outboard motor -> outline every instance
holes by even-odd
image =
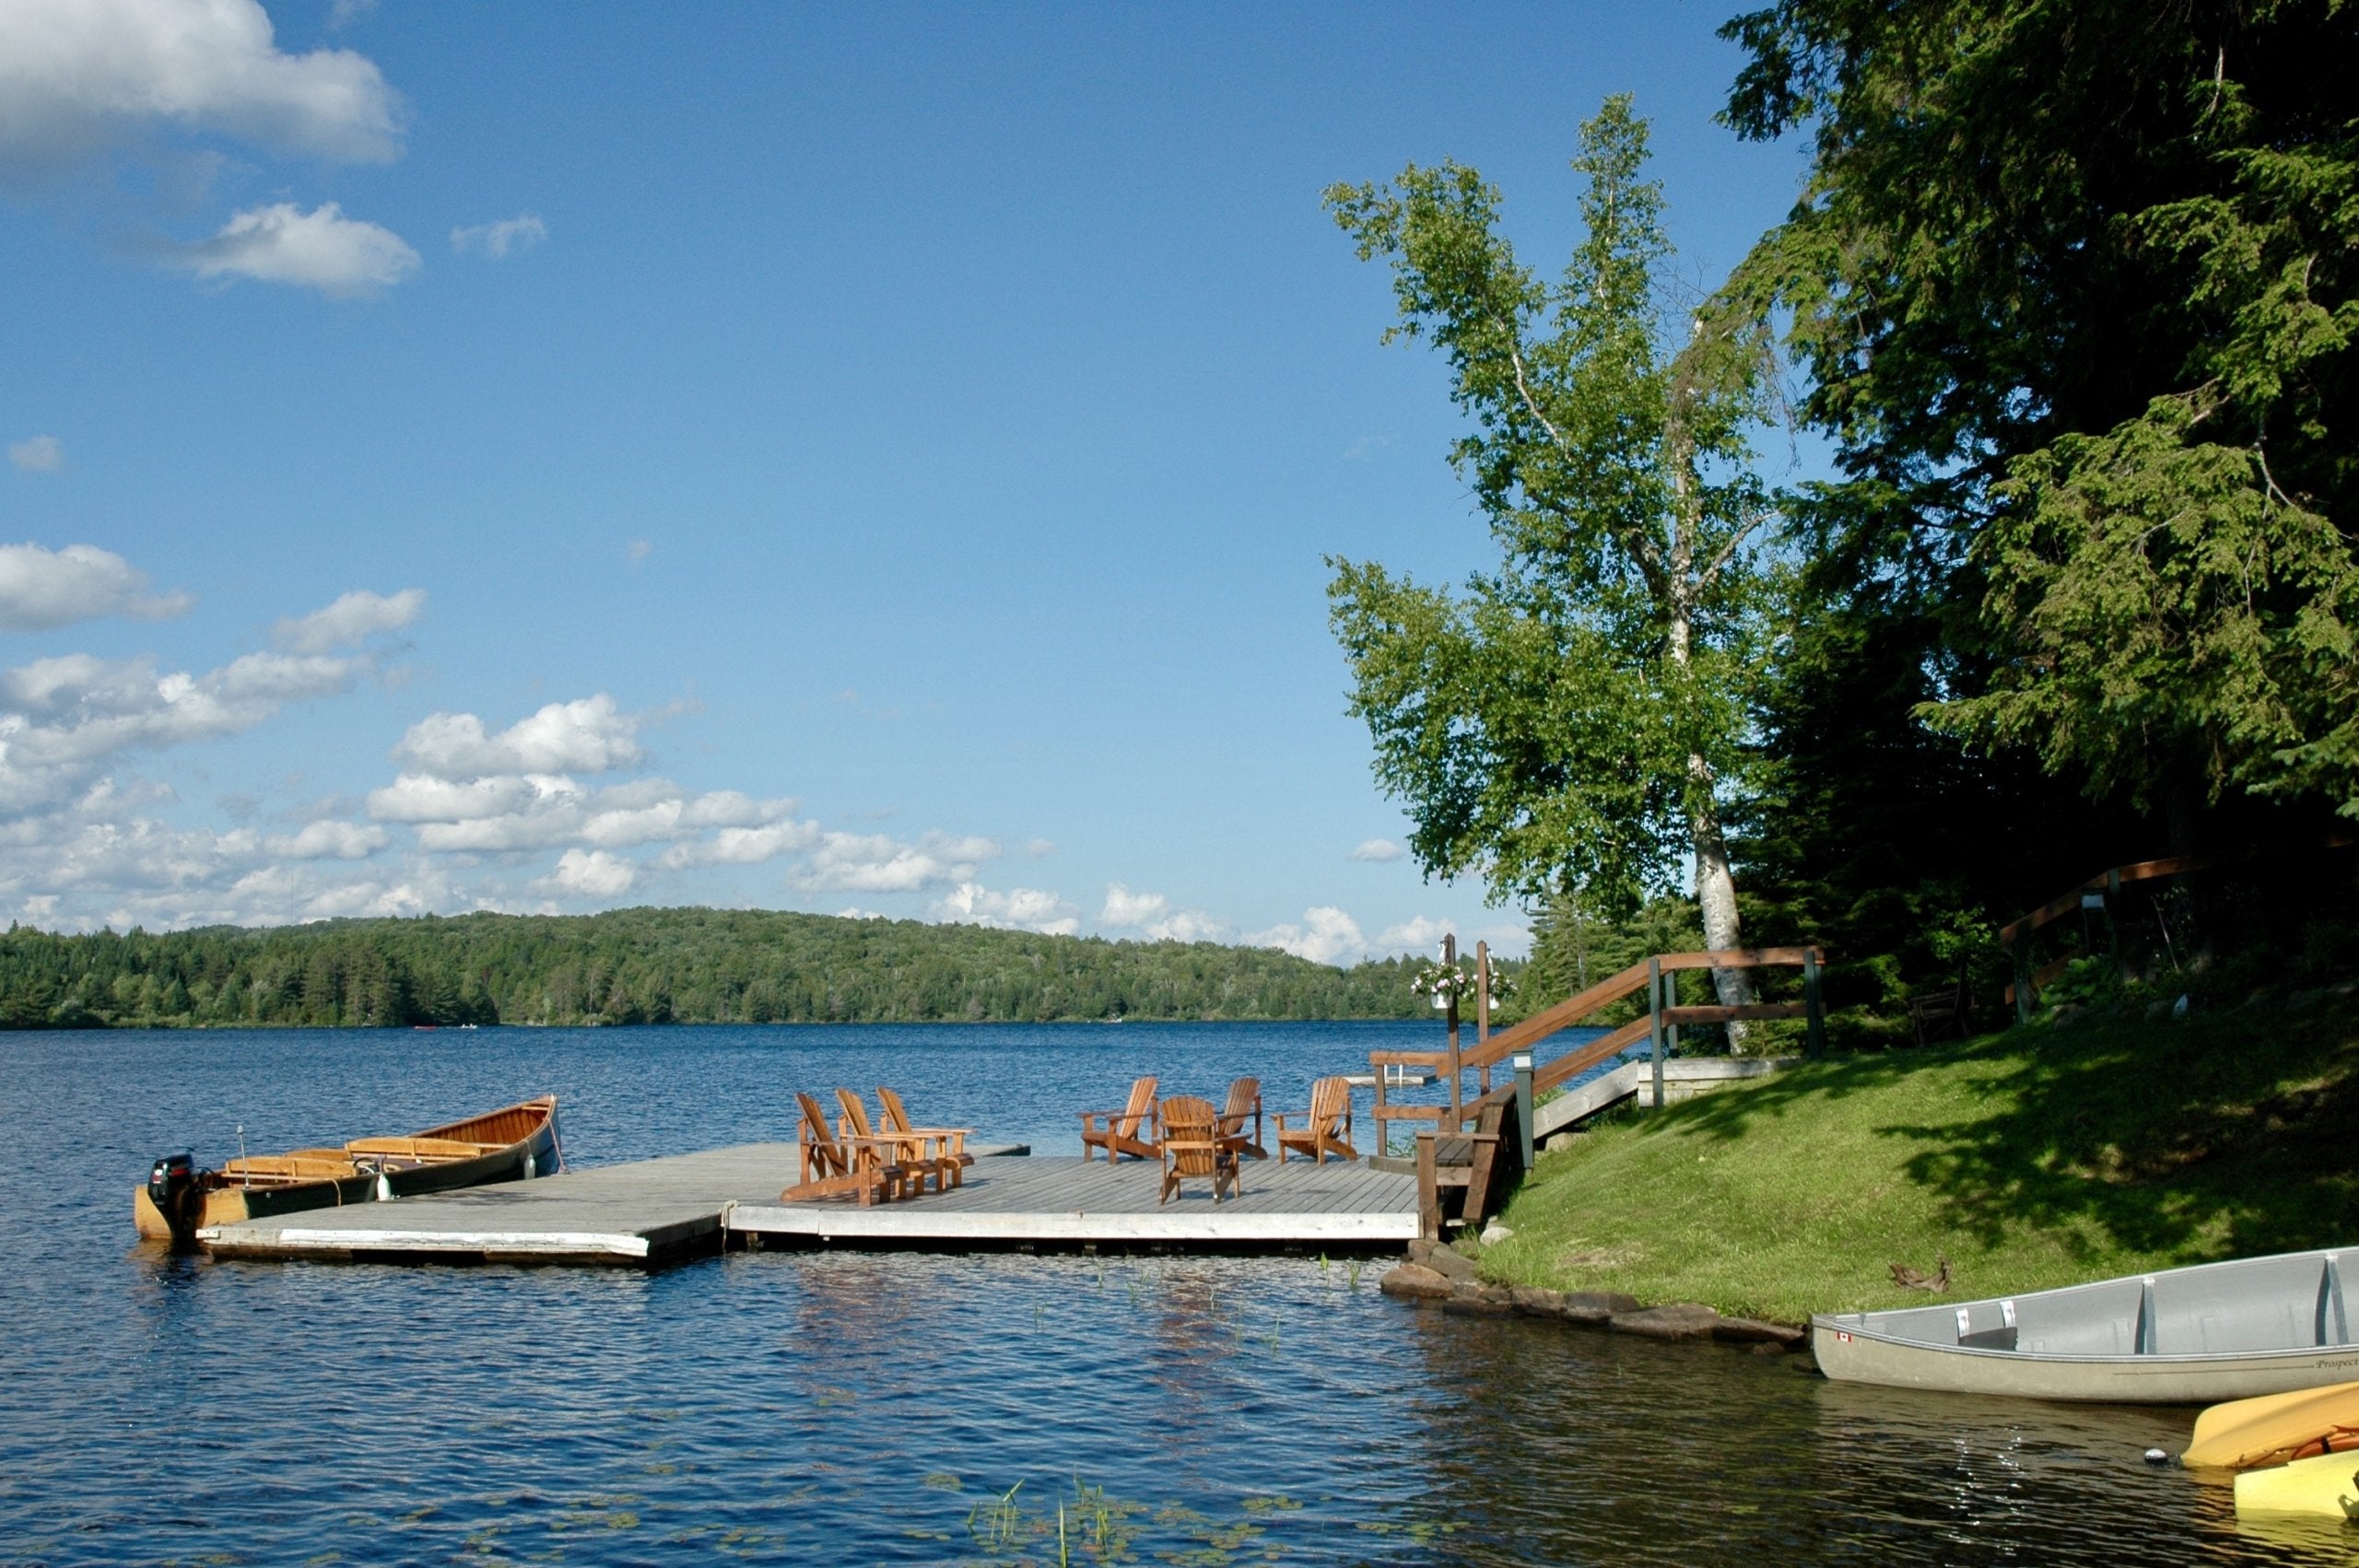
[[[195,1226],[202,1211],[203,1192],[191,1153],[185,1152],[155,1160],[146,1187],[148,1199],[168,1227],[175,1246],[194,1246]]]

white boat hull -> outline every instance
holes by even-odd
[[[2013,1297],[1883,1312],[1818,1316],[1813,1322],[1813,1349],[1828,1378],[1931,1390],[2095,1402],[2206,1403],[2359,1380],[2359,1343],[2353,1343],[2341,1282],[2345,1263],[2359,1267],[2359,1253],[2323,1251],[2199,1266]]]

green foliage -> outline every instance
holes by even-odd
[[[1606,919],[1587,909],[1577,895],[1560,895],[1551,897],[1532,921],[1532,949],[1526,974],[1533,987],[1553,1000],[1561,1000],[1653,954],[1699,950],[1704,944],[1700,917],[1692,898],[1660,896],[1622,919]],[[1638,1010],[1635,1000],[1598,1021],[1616,1024]]]
[[[759,911],[638,908],[581,918],[494,915],[330,922],[289,928],[65,936],[16,926],[0,938],[0,1027],[619,1024],[1364,1018],[1420,1016],[1424,1006],[1409,989],[1414,962],[1395,958],[1337,970],[1270,949],[1170,942],[1133,943],[943,925]]]
[[[1986,694],[1933,706],[1930,717],[1963,732],[2035,749],[2054,772],[2077,771],[2095,792],[2122,791],[2138,806],[2151,805],[2157,762],[2192,757],[2213,795],[2230,783],[2258,793],[2306,792],[2334,800],[2345,814],[2359,815],[2359,575],[2351,541],[2332,521],[2276,489],[2261,448],[2195,440],[2195,428],[2221,406],[2211,392],[2157,399],[2144,415],[2095,438],[2070,435],[2013,462],[1984,546],[1992,581],[1985,603],[2018,650]]]
[[[1604,910],[1626,912],[1671,877],[1687,839],[1716,822],[1719,794],[1742,776],[1746,717],[1741,696],[1765,654],[1758,631],[1766,582],[1755,552],[1768,498],[1751,470],[1745,433],[1765,412],[1765,343],[1758,333],[1721,317],[1698,324],[1672,303],[1661,187],[1645,179],[1646,124],[1617,97],[1581,129],[1584,236],[1559,283],[1547,284],[1519,262],[1498,229],[1499,193],[1462,165],[1408,166],[1391,185],[1336,185],[1328,206],[1364,258],[1390,261],[1402,320],[1386,336],[1430,339],[1450,363],[1453,397],[1473,424],[1451,452],[1502,552],[1499,567],[1456,591],[1417,584],[1372,563],[1332,560],[1332,622],[1354,670],[1352,711],[1370,725],[1379,783],[1410,806],[1413,850],[1428,873],[1485,875],[1494,898],[1536,898],[1579,886]]]
[[[1931,935],[1963,919],[2004,920],[2100,867],[2171,849],[2318,837],[2320,815],[2359,802],[2359,576],[2353,573],[2351,331],[2359,319],[2359,25],[2337,0],[2208,0],[2159,9],[2142,0],[1936,0],[1910,6],[1778,0],[1724,29],[1748,52],[1725,118],[1750,138],[1808,131],[1813,161],[1803,200],[1742,264],[1726,295],[1743,314],[1790,311],[1791,346],[1812,377],[1803,415],[1835,440],[1839,474],[1795,508],[1804,570],[1782,657],[1757,695],[1766,745],[1758,800],[1739,846],[1765,937],[1826,939],[1844,961],[1831,981],[1852,1006],[1891,1009],[1916,986],[1954,984],[1962,960],[1987,1006],[2004,982],[1986,954],[1937,953]]]

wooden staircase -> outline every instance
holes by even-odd
[[[1496,1035],[1487,1032],[1487,954],[1477,960],[1479,1036],[1472,1048],[1461,1047],[1457,999],[1448,1000],[1449,1045],[1443,1051],[1371,1051],[1379,1164],[1402,1168],[1391,1156],[1391,1130],[1394,1122],[1434,1123],[1414,1136],[1424,1234],[1438,1237],[1444,1224],[1476,1225],[1496,1210],[1533,1156],[1536,1097],[1645,1040],[1649,1046],[1650,1105],[1664,1104],[1667,1057],[1675,1053],[1681,1026],[1800,1017],[1807,1020],[1807,1051],[1813,1057],[1823,1052],[1822,950],[1813,946],[1654,954]],[[1802,970],[1802,1000],[1743,1005],[1682,1005],[1677,998],[1677,976],[1687,971],[1791,966]],[[1543,1063],[1540,1059],[1545,1043],[1615,1003],[1644,993],[1646,1012]],[[1433,1071],[1448,1098],[1440,1104],[1399,1103],[1388,1094],[1390,1068],[1419,1068]],[[1464,1074],[1479,1075],[1475,1098],[1464,1098]],[[1492,1069],[1508,1065],[1509,1079],[1494,1087]],[[1455,943],[1445,942],[1444,963],[1455,964]]]

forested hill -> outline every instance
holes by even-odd
[[[501,915],[335,921],[297,927],[74,936],[14,927],[0,941],[0,1027],[699,1023],[1380,1018],[1416,1016],[1423,1003],[1410,989],[1414,962],[1400,958],[1338,970],[1272,949],[1172,942],[1139,943],[946,925],[762,911],[637,908],[580,918]]]

